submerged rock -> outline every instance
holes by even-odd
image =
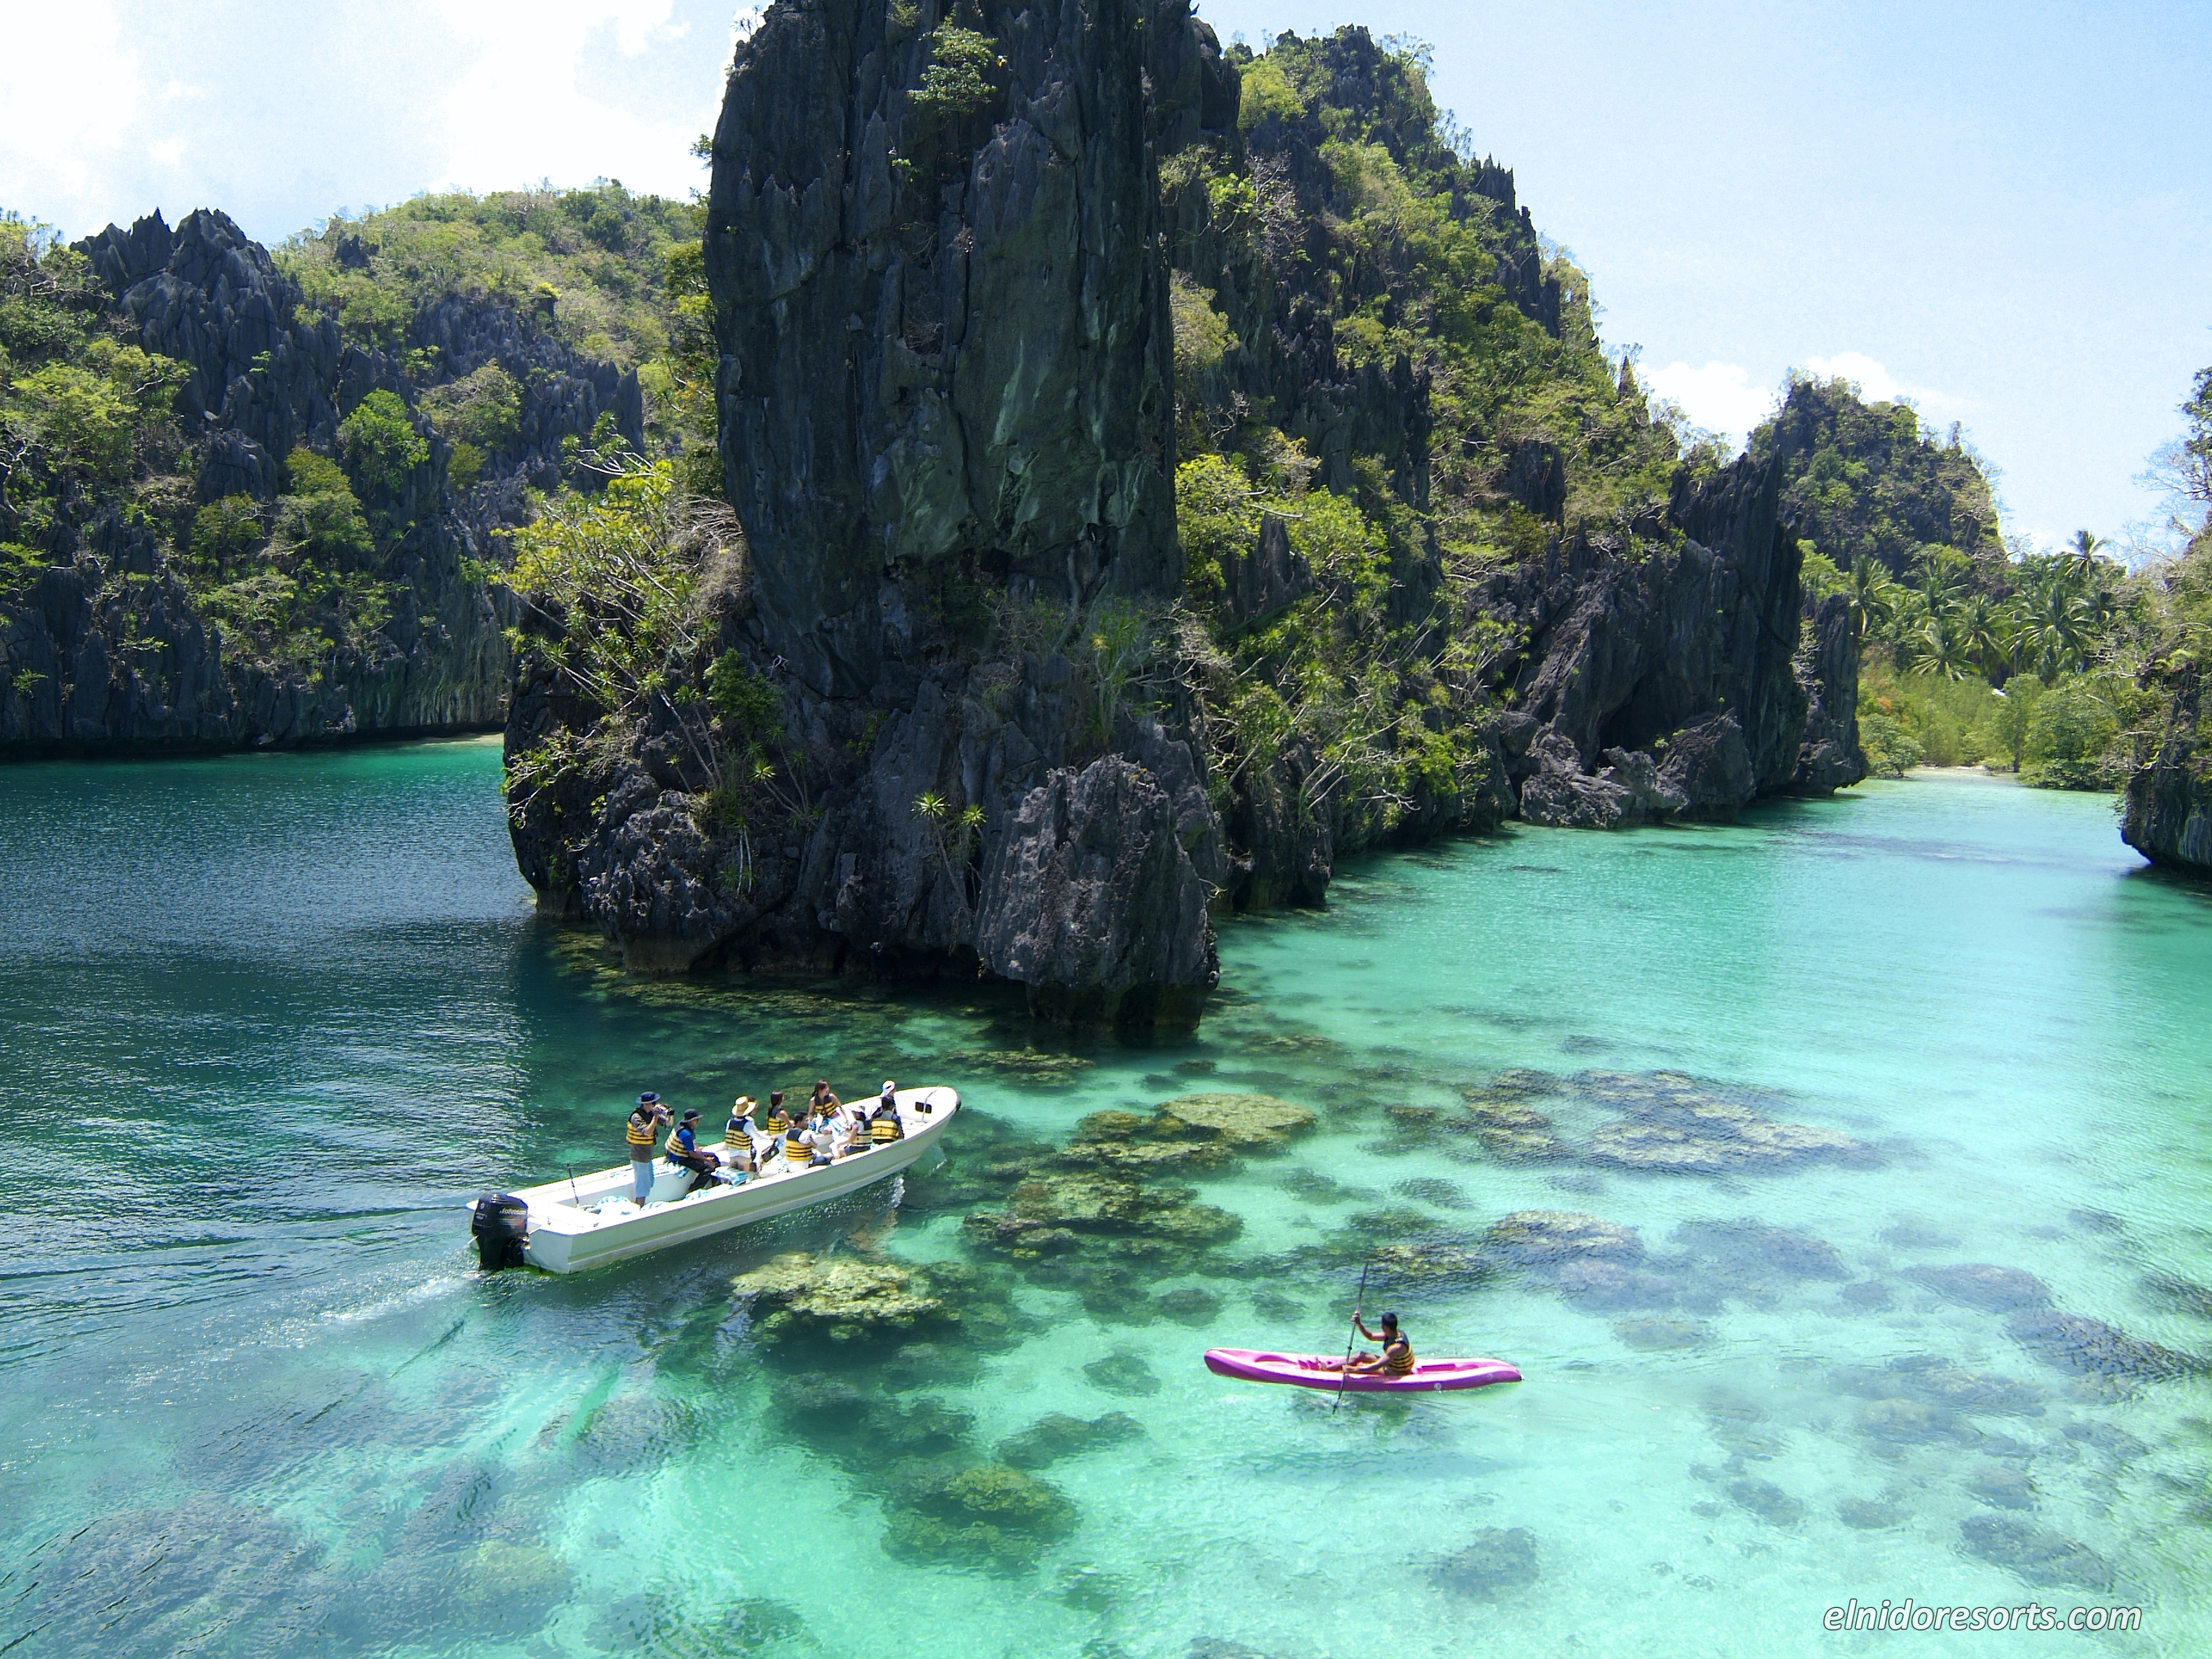
[[[1905,1275],[1963,1306],[1995,1312],[2044,1306],[2051,1300],[2050,1286],[2038,1277],[2021,1269],[1983,1263],[1917,1267]]]
[[[1601,1309],[1664,1308],[1674,1305],[1679,1297],[1675,1284],[1662,1273],[1620,1261],[1598,1258],[1583,1258],[1563,1261],[1548,1271],[1553,1285],[1566,1298]]]
[[[1141,1436],[1144,1431],[1137,1421],[1121,1412],[1110,1412],[1090,1421],[1062,1413],[1049,1414],[999,1443],[998,1462],[1018,1469],[1030,1470],[1045,1468],[1062,1457]]]
[[[2212,1371],[2212,1361],[2137,1338],[2096,1319],[2044,1307],[2029,1307],[2014,1313],[2007,1322],[2008,1334],[2045,1362],[2087,1376],[2124,1382],[2164,1380]]]
[[[587,1639],[609,1653],[672,1656],[725,1655],[734,1659],[769,1659],[819,1654],[820,1650],[800,1613],[785,1603],[763,1598],[746,1598],[732,1603],[718,1615],[699,1617],[687,1611],[681,1599],[659,1592],[644,1592],[612,1603],[591,1624]]]
[[[1507,1593],[1534,1583],[1540,1575],[1535,1537],[1525,1528],[1480,1528],[1466,1546],[1432,1564],[1428,1577],[1440,1588],[1478,1601],[1494,1601]]]
[[[1796,1526],[1804,1516],[1803,1504],[1771,1482],[1762,1479],[1740,1479],[1730,1483],[1727,1490],[1733,1502],[1769,1524],[1779,1527]]]
[[[1499,1092],[1494,1085],[1489,1093],[1468,1092],[1467,1106],[1480,1145],[1495,1158],[1505,1162],[1544,1160],[1571,1156],[1572,1148],[1553,1132],[1551,1119],[1525,1104],[1518,1094]]]
[[[1095,1386],[1108,1392],[1133,1396],[1146,1396],[1158,1393],[1162,1384],[1143,1358],[1129,1352],[1118,1352],[1085,1364],[1083,1374]]]
[[[2175,1273],[2160,1271],[2145,1275],[2140,1282],[2145,1292],[2163,1304],[2203,1319],[2212,1319],[2212,1287]]]
[[[1838,1516],[1844,1525],[1860,1530],[1884,1529],[1901,1524],[1910,1517],[1910,1512],[1896,1504],[1846,1497],[1837,1504]]]
[[[984,1464],[951,1473],[926,1472],[909,1477],[892,1496],[883,1546],[886,1553],[903,1559],[1004,1572],[1027,1569],[1050,1543],[1073,1529],[1076,1518],[1075,1506],[1056,1488],[1034,1476],[1004,1464]]]
[[[1797,1280],[1846,1279],[1850,1275],[1834,1246],[1808,1233],[1788,1228],[1767,1226],[1756,1222],[1688,1221],[1677,1225],[1672,1237],[1675,1246],[1741,1276]]]
[[[1156,1305],[1162,1315],[1177,1322],[1197,1327],[1211,1323],[1218,1315],[1223,1305],[1219,1297],[1201,1287],[1185,1287],[1162,1294],[1157,1298]]]
[[[1981,1439],[1983,1432],[1956,1411],[1942,1404],[1902,1396],[1875,1399],[1860,1411],[1856,1423],[1861,1434],[1870,1440],[1897,1445],[1939,1443],[1957,1445],[1972,1443]]]
[[[2018,1510],[2033,1509],[2037,1494],[2027,1471],[2007,1463],[1984,1464],[1966,1483],[1967,1490],[1979,1500],[1997,1508]]]
[[[1917,1355],[1899,1358],[1883,1368],[1843,1368],[1829,1373],[1832,1385],[1845,1392],[1877,1399],[1911,1399],[1969,1414],[2039,1416],[2045,1412],[2043,1391],[2017,1379],[1966,1368],[1937,1356]]]
[[[971,1242],[1010,1251],[1018,1261],[1083,1246],[1085,1235],[1122,1235],[1188,1250],[1200,1250],[1234,1237],[1242,1227],[1237,1216],[1215,1207],[1193,1202],[1190,1188],[1151,1186],[1111,1174],[1069,1173],[1036,1176],[1015,1187],[1006,1210],[970,1214],[965,1227]]]
[[[1462,1209],[1468,1206],[1464,1192],[1456,1183],[1434,1177],[1418,1177],[1398,1182],[1393,1189],[1401,1195],[1447,1209]]]
[[[1266,1094],[1207,1093],[1180,1097],[1160,1106],[1159,1117],[1182,1127],[1197,1138],[1217,1139],[1240,1149],[1253,1150],[1277,1147],[1312,1129],[1317,1119],[1310,1109]]]
[[[732,1280],[736,1293],[769,1309],[764,1316],[757,1313],[753,1328],[770,1343],[800,1335],[826,1336],[839,1342],[904,1334],[922,1324],[957,1322],[960,1315],[934,1293],[927,1273],[886,1263],[820,1257],[793,1251]]]
[[[1613,1328],[1617,1336],[1629,1346],[1645,1351],[1666,1351],[1701,1346],[1711,1339],[1711,1331],[1699,1322],[1678,1318],[1649,1317],[1618,1321]]]
[[[1961,1540],[1966,1552],[1990,1564],[2008,1569],[2029,1583],[2040,1586],[2068,1584],[2094,1590],[2110,1590],[2117,1580],[2112,1566],[2094,1551],[2077,1540],[2011,1516],[1978,1513],[1960,1522]]]
[[[1602,1260],[1620,1262],[1640,1259],[1644,1249],[1635,1230],[1586,1212],[1541,1210],[1512,1212],[1492,1224],[1486,1237],[1489,1243],[1509,1260],[1522,1266],[1549,1266],[1570,1261]]]

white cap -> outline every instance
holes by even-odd
[[[896,1085],[894,1080],[886,1079],[882,1085],[884,1090],[888,1091],[896,1090]]]

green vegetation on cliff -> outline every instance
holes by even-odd
[[[1752,434],[1748,446],[1754,455],[1783,458],[1785,516],[1835,565],[1847,571],[1864,557],[1897,580],[1948,550],[1970,562],[2003,559],[1998,512],[1984,468],[1954,426],[1945,443],[1924,435],[1916,410],[1905,401],[1866,403],[1849,381],[1793,377],[1781,409]]]
[[[18,584],[34,575],[59,518],[73,505],[100,498],[119,501],[132,513],[179,525],[191,509],[186,443],[173,410],[174,392],[188,374],[187,366],[118,341],[105,324],[108,296],[82,254],[57,244],[49,227],[0,213],[0,583]]]
[[[1236,142],[1205,138],[1166,158],[1181,454],[1176,488],[1191,613],[1178,640],[1208,720],[1219,787],[1288,797],[1255,805],[1263,815],[1328,818],[1341,845],[1375,841],[1416,816],[1435,823],[1495,821],[1490,733],[1507,696],[1498,670],[1519,640],[1479,599],[1484,580],[1575,538],[1623,552],[1668,541],[1664,513],[1680,468],[1710,468],[1719,457],[1686,446],[1597,337],[1587,276],[1539,245],[1502,169],[1460,149],[1427,89],[1424,50],[1348,28],[1311,40],[1285,33],[1264,56],[1231,47],[1243,83]],[[1232,568],[1261,556],[1267,520],[1278,520],[1311,592],[1253,601]]]
[[[299,283],[309,305],[334,314],[349,340],[402,352],[411,378],[434,385],[439,367],[435,348],[407,352],[410,325],[421,312],[450,297],[494,301],[523,313],[580,356],[637,372],[646,399],[648,447],[680,459],[704,489],[719,491],[719,462],[714,459],[711,309],[706,296],[697,203],[629,192],[612,180],[583,189],[432,193],[358,216],[335,215],[319,228],[297,234],[275,251],[279,267]],[[426,392],[423,407],[443,435],[475,453],[460,458],[465,472],[512,434],[516,388],[496,368],[489,382]]]

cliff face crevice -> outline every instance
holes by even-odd
[[[144,349],[185,366],[175,406],[194,485],[186,522],[167,536],[130,501],[80,496],[64,503],[44,553],[48,563],[25,597],[0,599],[0,754],[228,748],[491,726],[501,720],[512,672],[501,607],[463,561],[496,562],[493,532],[527,516],[524,489],[558,484],[563,439],[586,436],[603,412],[635,437],[641,415],[636,378],[576,358],[501,306],[453,299],[413,319],[410,348],[442,347],[442,382],[496,361],[518,385],[518,434],[471,489],[455,489],[447,471],[452,449],[414,407],[419,390],[393,356],[344,342],[332,318],[302,308],[299,288],[223,215],[204,209],[170,228],[157,214],[76,245],[112,298],[114,326]],[[340,421],[380,390],[407,404],[427,458],[370,505],[384,529],[374,551],[349,568],[377,585],[386,615],[311,661],[258,662],[210,617],[183,553],[191,506],[244,496],[265,517],[285,487],[284,460],[299,447],[335,454]]]
[[[705,249],[721,353],[718,378],[725,478],[748,545],[749,595],[722,619],[722,642],[775,687],[789,799],[739,827],[714,821],[703,770],[672,758],[648,789],[637,769],[651,734],[618,735],[598,809],[556,822],[518,815],[518,854],[553,906],[598,922],[636,966],[679,967],[708,959],[782,969],[992,975],[1023,986],[1040,1012],[1073,1019],[1149,1024],[1194,1019],[1217,975],[1207,902],[1226,874],[1200,751],[1175,701],[1141,713],[1116,641],[1137,616],[1172,601],[1182,580],[1174,507],[1171,335],[1151,123],[1152,12],[1133,0],[963,9],[968,31],[926,3],[904,23],[877,0],[784,0],[739,50],[716,132]],[[1171,42],[1153,83],[1194,94],[1171,118],[1205,118],[1204,65],[1188,39]],[[516,754],[564,729],[562,715],[526,688],[509,733]],[[932,70],[964,63],[974,75],[954,99]]]

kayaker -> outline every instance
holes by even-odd
[[[1352,1322],[1361,1336],[1382,1345],[1381,1355],[1360,1352],[1347,1364],[1340,1362],[1330,1366],[1353,1375],[1382,1374],[1395,1376],[1407,1376],[1414,1370],[1415,1359],[1408,1341],[1401,1330],[1397,1314],[1386,1310],[1380,1317],[1380,1332],[1368,1330],[1356,1309]]]
[[[659,1127],[670,1121],[670,1113],[655,1091],[647,1091],[639,1095],[636,1106],[629,1115],[625,1133],[628,1152],[631,1162],[635,1201],[642,1205],[649,1195],[653,1180],[654,1146]]]

